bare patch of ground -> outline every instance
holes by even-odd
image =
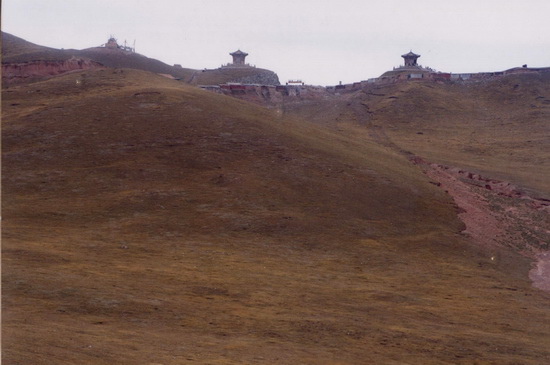
[[[549,251],[550,233],[549,226],[550,202],[545,199],[533,197],[510,183],[488,178],[460,169],[427,162],[415,156],[411,161],[422,166],[425,173],[439,186],[452,196],[459,209],[458,215],[465,225],[463,233],[471,237],[474,242],[489,249],[509,248],[535,261],[529,275],[535,287],[546,291],[550,291],[550,255]]]

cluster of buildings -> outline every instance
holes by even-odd
[[[422,66],[417,62],[421,55],[415,53],[411,51],[405,54],[401,55],[404,61],[402,65],[384,73],[380,77],[350,84],[332,86],[328,86],[326,90],[352,90],[364,87],[369,84],[385,84],[411,80],[425,81],[448,82],[481,81],[511,74],[548,71],[550,72],[550,68],[528,68],[526,64],[521,67],[513,68],[505,71],[495,72],[469,73],[456,73],[438,72],[431,68]],[[233,62],[222,67],[251,67],[244,61],[248,53],[238,50],[230,54],[233,58]],[[230,84],[230,85],[221,85],[222,88],[231,89],[240,89],[245,90],[247,85]],[[299,86],[305,86],[302,81],[289,80],[286,85],[280,87],[290,86],[294,87]],[[250,88],[259,85],[249,85]]]
[[[419,65],[418,60],[421,56],[415,53],[411,51],[400,56],[404,59],[403,65],[386,72],[377,78],[373,78],[363,81],[350,84],[331,86],[327,87],[328,90],[344,90],[361,88],[369,84],[386,84],[409,80],[449,82],[480,81],[511,74],[546,71],[550,71],[550,68],[529,68],[525,65],[504,71],[496,72],[470,73],[456,73],[438,72],[430,68]],[[246,62],[247,53],[240,50],[230,53],[234,62],[220,66],[222,68],[241,68],[254,67]],[[119,45],[114,37],[111,36],[104,47],[108,49],[116,49],[128,52],[135,52],[135,43],[133,47],[127,46],[125,41],[123,45]],[[230,83],[225,85],[216,85],[200,86],[206,89],[218,88],[241,90],[261,85],[244,85],[236,83]],[[305,87],[306,85],[300,80],[290,80],[283,86],[294,87]]]
[[[428,67],[424,67],[417,63],[420,55],[411,51],[405,54],[401,55],[404,61],[402,65],[384,73],[379,77],[351,84],[331,86],[327,87],[328,90],[344,90],[361,88],[368,84],[386,84],[409,80],[451,82],[481,81],[507,75],[522,73],[550,71],[550,67],[540,68],[529,68],[525,65],[504,71],[495,72],[461,73],[439,72]],[[256,67],[246,63],[246,57],[249,54],[240,50],[230,53],[233,58],[233,62],[221,66],[221,68],[239,68]],[[112,35],[103,47],[110,49],[116,49],[128,52],[135,52],[135,46],[131,47],[125,44],[120,46]],[[201,86],[202,88],[209,89],[216,88],[245,90],[247,86],[236,83],[231,83],[226,85],[215,85]],[[283,86],[296,87],[305,87],[306,85],[300,80],[290,80]],[[262,85],[248,85],[248,89],[254,87]],[[179,64],[173,66],[181,67]]]
[[[505,71],[497,72],[465,73],[456,73],[438,72],[428,67],[423,67],[419,65],[417,60],[421,56],[410,51],[410,52],[401,56],[405,60],[403,65],[385,73],[378,78],[370,79],[366,82],[373,83],[390,83],[405,80],[420,80],[443,81],[480,81],[511,74],[534,72],[544,71],[545,70],[550,71],[550,68],[528,68],[526,64],[521,67],[509,69]]]

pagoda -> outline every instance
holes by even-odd
[[[404,67],[419,67],[417,60],[420,56],[420,55],[413,53],[412,50],[410,52],[401,56],[402,57],[404,58]]]
[[[435,72],[434,70],[428,67],[424,67],[419,64],[417,60],[421,56],[417,54],[411,51],[400,56],[404,59],[404,64],[393,68],[393,70],[386,72],[380,76],[379,80],[384,80],[388,82],[392,82],[397,80],[414,79],[431,79],[431,74]]]
[[[243,53],[240,49],[230,54],[233,58],[233,61],[232,66],[238,66],[236,67],[243,66],[247,66],[247,64],[245,62],[245,57],[249,54],[244,52]]]

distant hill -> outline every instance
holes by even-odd
[[[18,68],[24,68],[24,64],[33,64],[30,70],[34,71],[38,68],[36,64],[41,62],[49,65],[45,76],[52,73],[52,62],[58,62],[61,68],[63,68],[63,63],[72,59],[82,59],[96,62],[106,67],[119,68],[131,68],[168,75],[185,80],[189,78],[195,71],[194,70],[171,66],[157,60],[136,53],[128,52],[116,49],[110,49],[98,47],[81,50],[67,49],[62,50],[39,46],[31,43],[7,33],[2,32],[2,51],[3,55],[2,62],[3,66],[10,64],[19,64]],[[41,76],[38,71],[34,78]]]
[[[25,55],[32,54],[42,54],[45,58],[49,57],[47,53],[56,54],[58,50],[34,44],[23,39],[10,34],[9,33],[1,32],[2,38],[2,62],[16,62],[19,60],[17,59],[26,60],[30,59]],[[59,55],[54,57],[59,59]],[[42,57],[37,59],[43,59]]]
[[[247,67],[202,71],[168,65],[160,61],[140,54],[117,49],[111,49],[103,47],[96,47],[80,50],[69,49],[63,50],[45,47],[34,44],[8,33],[2,32],[2,65],[17,64],[18,70],[21,74],[22,64],[34,64],[29,68],[34,75],[18,75],[17,79],[34,80],[44,76],[50,76],[54,73],[53,69],[55,66],[52,62],[58,62],[60,73],[67,72],[67,66],[62,63],[72,59],[81,59],[96,62],[106,67],[117,68],[132,68],[167,75],[192,84],[219,84],[229,82],[237,82],[260,83],[267,81],[272,84],[278,84],[278,77],[274,72],[267,70],[251,67]],[[40,62],[49,65],[43,67],[42,75],[37,65]],[[7,78],[11,73],[5,72],[2,77]]]

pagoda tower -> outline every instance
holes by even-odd
[[[245,59],[245,57],[249,54],[241,51],[242,50],[238,50],[234,52],[229,54],[233,57],[233,66],[246,66]]]
[[[407,67],[418,67],[417,60],[420,56],[412,52],[412,49],[410,52],[401,56],[402,57],[404,58],[404,66]]]

